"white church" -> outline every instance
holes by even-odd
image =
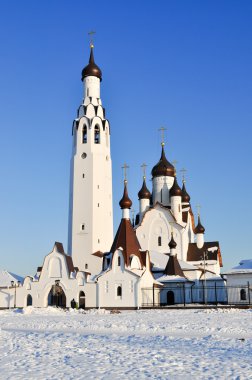
[[[222,262],[219,242],[204,242],[204,230],[199,214],[196,226],[184,178],[181,188],[178,184],[175,167],[166,159],[164,142],[161,146],[161,157],[152,170],[152,190],[147,188],[145,174],[142,186],[138,194],[139,202],[139,211],[134,221],[130,220],[130,211],[132,204],[127,188],[127,181],[125,177],[122,199],[119,204],[122,211],[121,222],[113,238],[113,228],[112,169],[110,147],[110,124],[106,118],[100,94],[102,74],[94,59],[94,47],[91,43],[89,63],[82,71],[83,99],[72,125],[72,151],[70,181],[68,241],[67,253],[60,242],[55,243],[34,276],[26,276],[23,282],[14,280],[0,287],[0,307],[24,307],[30,305],[37,307],[45,307],[52,305],[63,307],[98,308],[139,308],[145,306],[166,305],[195,302],[203,302],[206,295],[201,292],[192,292],[193,287],[201,284],[224,287],[225,283],[220,273]],[[207,298],[211,302],[211,294]]]

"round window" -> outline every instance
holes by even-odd
[[[87,155],[84,151],[84,154],[83,152],[81,156],[84,160],[87,156]]]

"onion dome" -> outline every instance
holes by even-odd
[[[90,56],[89,60],[89,64],[82,70],[82,81],[83,81],[85,77],[89,76],[93,76],[98,77],[101,81],[102,79],[102,73],[99,67],[95,64],[93,50],[93,45],[91,45]]]
[[[197,234],[204,234],[205,230],[205,229],[201,223],[199,214],[198,217],[198,223],[194,230],[194,233]]]
[[[175,169],[174,167],[166,158],[164,150],[164,146],[162,143],[162,150],[161,157],[159,161],[153,168],[151,174],[152,172],[152,177],[165,176],[175,176]]]
[[[151,194],[146,185],[145,177],[144,176],[143,183],[142,187],[138,193],[138,196],[139,200],[142,199],[149,199],[151,198]]]
[[[173,233],[172,232],[171,239],[168,245],[170,249],[175,249],[177,245],[177,244],[174,239],[173,237]]]
[[[130,199],[128,195],[127,185],[127,181],[125,179],[124,184],[124,191],[122,199],[120,200],[119,204],[122,210],[123,209],[130,209],[132,205],[132,201]]]
[[[185,183],[183,180],[182,193],[182,202],[187,203],[191,202],[190,201],[190,196],[187,192],[185,187]]]
[[[182,191],[180,187],[177,182],[177,178],[175,176],[173,186],[171,187],[170,192],[170,196],[182,196]]]

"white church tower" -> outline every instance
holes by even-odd
[[[88,65],[82,70],[82,79],[84,87],[84,96],[83,101],[78,110],[77,117],[74,121],[72,130],[73,142],[70,179],[69,221],[68,234],[68,253],[72,255],[74,266],[92,273],[99,273],[102,263],[98,253],[110,250],[113,239],[112,185],[112,172],[110,150],[110,126],[108,121],[105,117],[105,110],[102,106],[102,102],[100,96],[100,85],[102,78],[102,73],[99,67],[95,64],[94,57],[94,47],[92,43],[90,46],[90,57]]]

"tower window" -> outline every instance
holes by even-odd
[[[83,172],[82,177],[83,178],[85,178],[85,174]]]
[[[158,238],[158,246],[162,246],[162,239],[160,235]]]
[[[85,267],[85,269],[88,269],[88,264],[86,262]]]
[[[121,266],[121,258],[122,257],[118,256],[118,266]]]
[[[99,208],[99,204],[98,202],[98,206]]]
[[[85,229],[85,224],[82,224],[81,226],[81,230],[84,231]]]
[[[95,125],[94,132],[94,143],[96,144],[100,144],[100,129],[99,125]]]
[[[247,299],[246,290],[245,289],[241,289],[240,292],[240,300],[245,301]]]
[[[87,143],[87,126],[85,125],[83,126],[82,135],[82,143]]]
[[[122,288],[123,287],[119,286],[117,288],[117,297],[122,297]]]
[[[100,239],[98,239],[98,243],[100,243]]]

